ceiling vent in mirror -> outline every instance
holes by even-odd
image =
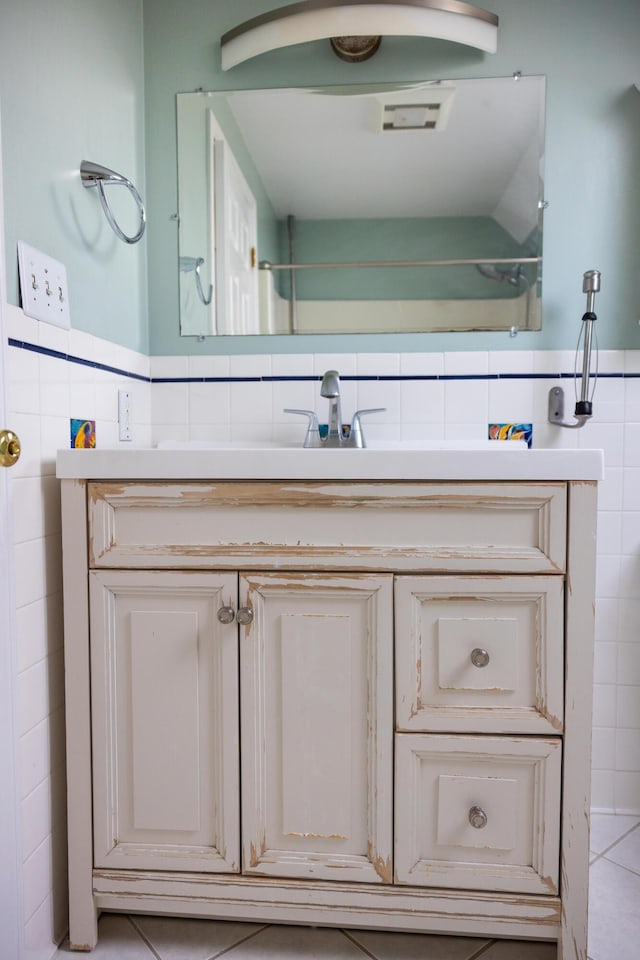
[[[378,99],[379,109],[379,117],[376,128],[380,131],[423,130],[443,131],[446,127],[455,94],[455,88],[451,86],[429,85],[427,89],[421,89],[412,93],[399,93],[392,96],[383,96]]]
[[[430,37],[463,44],[491,53],[496,52],[498,21],[497,15],[461,0],[303,0],[268,12],[248,20],[223,35],[221,39],[221,69],[226,70],[265,52],[301,43],[324,39],[331,40],[333,49],[341,59],[357,62],[367,59],[378,50],[382,36]]]

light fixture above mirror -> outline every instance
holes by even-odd
[[[463,44],[494,54],[497,44],[498,16],[462,0],[303,0],[252,18],[224,34],[221,39],[222,70],[227,70],[246,60],[275,49],[321,39],[329,39],[335,52],[343,59],[355,62],[367,59],[377,51],[382,36],[404,36],[436,38]]]

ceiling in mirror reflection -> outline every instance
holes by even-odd
[[[540,322],[541,213],[545,83],[542,76],[388,85],[178,94],[178,134],[181,333],[188,335],[223,333],[358,332],[499,329],[538,329]],[[255,242],[247,242],[249,227],[237,216],[249,192],[255,202]],[[428,267],[319,268],[322,263],[428,263]],[[246,264],[245,279],[230,275],[231,250],[244,240],[248,249],[236,253]],[[269,261],[286,269],[261,272],[258,262]],[[224,186],[231,167],[238,171],[234,187]],[[199,292],[211,284],[215,293],[208,304]],[[197,276],[181,264],[201,261]]]
[[[529,162],[537,175],[539,132],[539,96],[535,86],[507,80],[429,84],[403,92],[342,95],[288,90],[229,94],[227,101],[278,217],[294,214],[298,219],[378,218],[460,216],[494,216],[502,200],[526,213],[528,232],[535,227],[538,186],[534,175],[523,179],[530,196],[508,190],[518,163]],[[394,127],[385,123],[385,107],[405,106]],[[421,116],[432,114],[435,127],[425,127]],[[353,176],[358,175],[358,190],[354,190]],[[345,163],[351,175],[345,177]]]

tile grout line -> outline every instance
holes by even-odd
[[[490,941],[478,949],[478,951],[469,956],[466,960],[478,960],[492,947],[500,941],[494,940],[490,940]]]
[[[162,960],[162,958],[153,945],[138,926],[133,917],[127,914],[126,919],[140,938],[145,946],[147,946],[153,955],[158,960]]]
[[[273,924],[264,924],[258,929],[243,937],[235,943],[215,954],[211,955],[207,960],[216,960],[233,950],[242,944],[252,939],[269,928]]]
[[[601,859],[602,859],[616,867],[618,867],[636,877],[640,877],[640,868],[636,869],[624,865],[603,855]]]
[[[617,844],[628,837],[631,833],[640,828],[640,822],[637,823],[628,829],[628,830],[602,851],[596,855],[590,866],[593,866],[599,859],[603,858],[608,859],[606,855],[617,846]],[[637,872],[632,869],[628,872]],[[612,863],[616,861],[608,861]],[[590,852],[595,853],[595,850]]]
[[[362,944],[356,939],[344,928],[339,931],[351,942],[363,952],[371,960],[379,960],[376,954]],[[491,947],[495,945],[498,941],[491,939],[475,950],[463,960],[477,960],[488,951]]]
[[[618,838],[591,862],[589,866],[589,871],[598,860],[604,860],[613,866],[619,868],[633,876],[640,876],[640,868],[636,871],[608,858],[607,854],[614,850],[619,844],[630,836],[634,832],[640,829],[640,821],[628,829],[623,835]],[[588,953],[587,960],[602,960],[601,957],[596,958],[594,954]]]
[[[340,928],[340,933],[359,950],[361,951],[363,955],[368,957],[372,960],[380,960],[372,952],[353,937],[347,930]]]
[[[259,928],[244,936],[218,952],[209,955],[203,960],[216,960],[242,944],[256,936],[268,928],[271,924],[263,924]],[[152,951],[157,960],[163,960],[161,955],[156,949],[145,934],[137,924],[134,916],[128,916],[129,921]],[[193,918],[207,920],[211,918]]]

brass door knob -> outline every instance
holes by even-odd
[[[6,428],[0,431],[0,466],[7,467],[13,466],[19,458],[21,453],[21,446],[19,438],[16,434]]]

